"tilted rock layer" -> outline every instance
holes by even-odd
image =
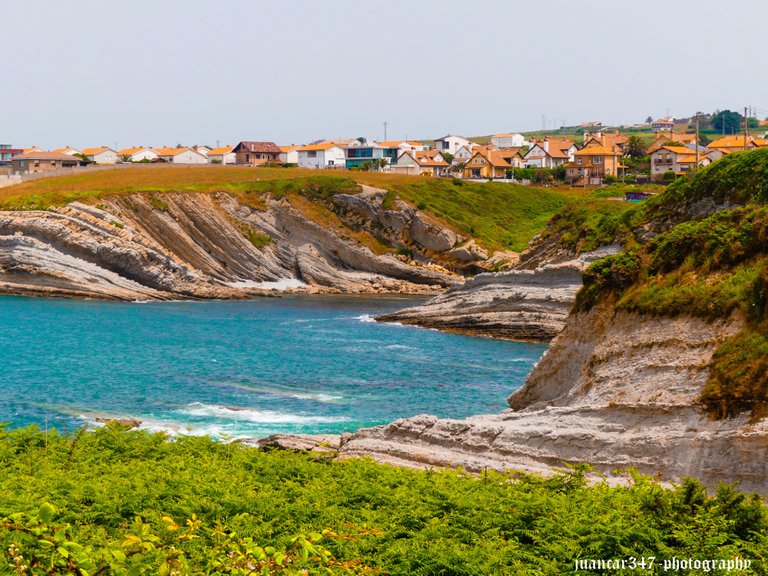
[[[455,286],[421,305],[379,317],[381,321],[397,322],[464,333],[514,340],[549,341],[563,329],[578,292],[582,285],[582,272],[587,265],[596,259],[618,251],[618,246],[607,246],[600,250],[576,257],[572,255],[569,261],[528,270],[514,270],[506,272],[480,274],[460,285]]]
[[[233,195],[196,193],[136,194],[107,197],[96,206],[75,203],[45,211],[0,212],[0,293],[137,300],[184,298],[239,298],[261,293],[264,288],[280,286],[311,292],[368,293],[383,292],[432,293],[460,281],[460,277],[426,258],[418,262],[387,252],[385,243],[377,253],[353,234],[340,218],[336,226],[311,218],[284,199],[264,198],[260,208],[240,203]],[[427,253],[449,252],[460,238],[411,207],[382,211],[384,191],[370,190],[355,201],[358,213],[367,205],[374,218],[395,220],[395,227],[376,226],[382,237],[395,236],[418,247]],[[346,204],[342,214],[347,219],[355,211]],[[339,207],[355,195],[340,195]],[[400,218],[407,229],[399,229]],[[375,244],[374,237],[361,234]]]
[[[749,423],[747,415],[729,420],[712,421],[698,406],[698,396],[707,379],[712,356],[719,343],[744,325],[738,315],[727,320],[709,321],[698,318],[654,318],[616,311],[608,303],[572,316],[527,380],[508,400],[512,409],[499,414],[475,416],[461,421],[422,415],[399,420],[388,425],[356,432],[340,449],[340,457],[367,455],[384,462],[412,466],[461,466],[469,470],[510,469],[546,473],[565,463],[590,463],[601,475],[632,467],[672,482],[693,475],[712,487],[719,482],[740,482],[743,489],[768,492],[768,422]]]

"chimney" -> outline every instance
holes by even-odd
[[[542,146],[545,152],[549,153],[549,140],[546,136],[543,141]]]

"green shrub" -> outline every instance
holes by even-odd
[[[677,176],[675,172],[671,170],[667,170],[663,175],[663,181],[670,182],[676,180]]]
[[[416,470],[380,465],[366,458],[334,462],[324,456],[260,450],[235,443],[218,443],[202,437],[181,437],[170,443],[164,435],[125,430],[124,426],[112,422],[95,431],[66,436],[31,428],[10,431],[0,428],[0,573],[115,575],[130,574],[302,574],[374,574],[409,575],[571,574],[574,558],[642,556],[751,559],[753,574],[763,574],[768,567],[766,508],[761,499],[722,485],[712,498],[696,480],[684,480],[679,487],[666,488],[635,472],[616,485],[587,482],[588,466],[575,466],[549,478],[511,473]]]
[[[169,212],[170,208],[168,203],[156,197],[153,197],[150,202],[153,207],[158,210],[164,212]]]
[[[260,249],[270,244],[272,240],[270,236],[253,229],[254,228],[247,227],[244,231],[245,235],[251,243],[255,248]]]

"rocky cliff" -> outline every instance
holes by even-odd
[[[397,322],[469,334],[521,341],[548,341],[561,331],[564,326],[582,283],[582,272],[587,265],[596,259],[620,251],[620,246],[608,246],[599,250],[578,256],[571,254],[569,259],[556,264],[548,264],[528,270],[524,269],[498,273],[487,273],[479,274],[461,285],[457,285],[421,305],[379,317],[380,321]]]
[[[76,202],[47,210],[0,212],[0,293],[137,300],[183,298],[246,298],[275,286],[310,292],[373,293],[380,292],[435,293],[462,280],[452,269],[486,258],[484,254],[466,256],[460,249],[455,256],[456,246],[468,241],[415,208],[399,201],[397,205],[385,206],[386,191],[366,188],[359,194],[337,194],[319,203],[297,194],[294,198],[274,198],[266,194],[246,204],[229,193],[142,193],[110,196],[93,205]]]
[[[730,420],[711,420],[699,406],[698,397],[708,377],[712,355],[720,343],[742,327],[744,321],[738,314],[726,320],[709,321],[694,317],[648,318],[615,310],[609,303],[571,317],[523,386],[509,398],[511,409],[500,414],[475,416],[464,420],[450,420],[424,415],[398,420],[388,425],[360,431],[350,437],[340,449],[341,457],[369,455],[380,461],[409,466],[460,466],[472,471],[514,469],[545,474],[566,463],[590,462],[601,475],[630,467],[672,482],[694,475],[713,487],[718,481],[739,481],[744,489],[766,491],[768,487],[768,422],[749,423],[748,414]]]

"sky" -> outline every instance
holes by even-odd
[[[0,0],[0,41],[3,45],[0,83],[0,143],[40,147],[229,144],[245,140],[275,141],[280,145],[341,137],[383,139],[386,121],[388,138],[432,139],[448,134],[473,136],[599,121],[608,124],[631,124],[668,114],[680,117],[719,109],[755,106],[763,119],[768,115],[768,76],[765,72],[767,3],[763,0],[698,0],[692,3],[669,0],[545,0],[388,0],[384,3],[347,0],[293,0],[289,2],[254,0],[133,0],[129,2],[81,0],[77,2]]]

